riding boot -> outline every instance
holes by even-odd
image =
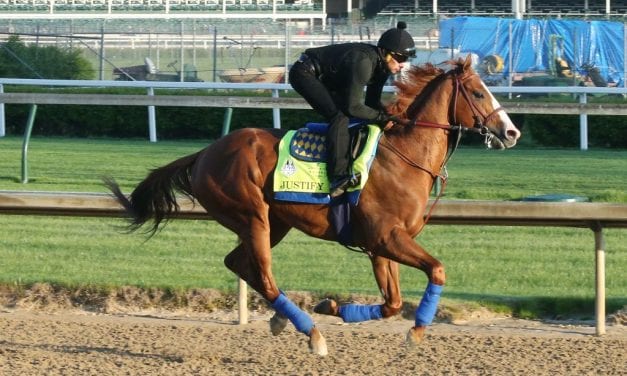
[[[327,153],[328,157],[327,164],[327,172],[331,183],[330,190],[330,196],[333,198],[341,195],[352,184],[349,170],[350,158],[349,160],[350,138],[348,129],[349,119],[343,114],[338,112],[330,121],[327,136]]]
[[[349,188],[357,186],[360,182],[361,174],[357,174],[355,175],[349,175],[338,177],[331,181],[330,192],[329,194],[331,198],[335,198],[341,196]]]

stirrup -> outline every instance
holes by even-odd
[[[361,174],[357,174],[342,178],[331,184],[331,186],[329,195],[332,199],[340,196],[346,192],[346,190],[352,187],[358,186],[360,182]]]

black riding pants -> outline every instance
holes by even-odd
[[[312,108],[326,119],[329,123],[329,127],[327,137],[327,153],[328,157],[327,170],[330,180],[349,175],[349,148],[350,138],[348,129],[349,121],[348,117],[341,112],[336,105],[330,92],[316,76],[315,72],[309,64],[298,62],[291,67],[289,74],[289,81],[293,88],[297,92],[310,104]]]

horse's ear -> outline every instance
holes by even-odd
[[[464,71],[468,71],[470,67],[471,69],[472,63],[472,57],[470,53],[466,56],[465,62],[464,60],[463,67]]]

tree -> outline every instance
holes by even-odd
[[[54,79],[93,79],[94,70],[89,61],[83,58],[79,49],[63,48],[55,46],[40,46],[33,44],[28,46],[20,40],[18,36],[13,35],[4,43],[0,44],[0,77],[11,78],[31,78]]]

